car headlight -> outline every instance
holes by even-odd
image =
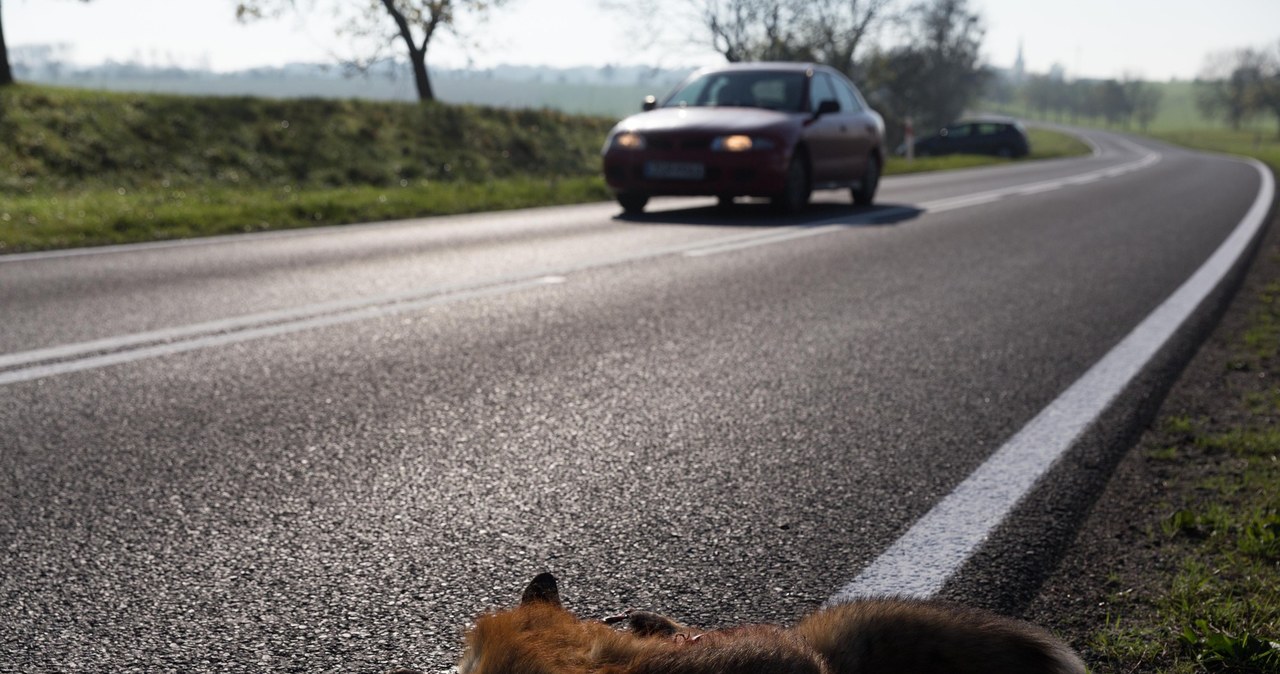
[[[644,137],[640,134],[633,132],[621,132],[614,136],[612,142],[613,147],[626,150],[640,150],[644,149],[646,145]]]
[[[740,152],[755,150],[767,150],[772,149],[776,146],[774,142],[767,138],[744,135],[717,136],[712,142],[711,149],[715,151]]]

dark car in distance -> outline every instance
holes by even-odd
[[[996,117],[986,117],[962,120],[940,129],[937,134],[917,140],[914,145],[915,156],[937,156],[953,154],[978,154],[1014,158],[1026,156],[1030,151],[1030,143],[1025,129],[1020,122],[1010,118]]]
[[[624,119],[610,131],[602,152],[605,179],[626,213],[640,213],[652,195],[702,195],[718,197],[723,205],[740,196],[768,197],[783,211],[794,212],[806,206],[813,189],[849,188],[856,204],[872,203],[884,163],[884,121],[871,109],[853,84],[835,69],[815,64],[787,63],[740,63],[698,70],[660,102],[647,98],[643,112]]]

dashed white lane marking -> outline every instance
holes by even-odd
[[[1261,185],[1251,208],[1227,239],[1194,274],[1113,349],[999,449],[992,456],[829,601],[833,603],[861,597],[890,594],[926,597],[936,594],[1038,482],[1161,349],[1237,263],[1263,227],[1276,190],[1270,170],[1257,161],[1248,160],[1260,175]]]
[[[1087,184],[1108,177],[1115,177],[1152,166],[1161,160],[1161,155],[1126,140],[1116,140],[1140,155],[1138,159],[1118,166],[1100,169],[1068,177],[1035,183],[1016,185],[993,190],[921,203],[916,208],[929,213],[938,213],[992,203],[1014,196],[1027,196],[1056,190],[1067,186]],[[852,220],[839,218],[818,223],[750,236],[730,243],[715,243],[684,252],[687,257],[702,257],[839,231],[842,225],[864,224],[875,219],[865,217]],[[876,217],[883,219],[896,214],[879,212]]]
[[[566,278],[559,276],[546,276],[533,279],[477,288],[387,304],[360,307],[323,315],[305,317],[274,324],[251,327],[247,324],[232,332],[205,335],[173,342],[149,345],[122,351],[82,357],[77,359],[0,372],[0,385],[4,385],[135,361],[287,334],[324,327],[384,317],[454,302],[511,293],[538,287],[562,283]]]

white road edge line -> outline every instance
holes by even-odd
[[[936,594],[1032,489],[1170,339],[1217,286],[1247,250],[1265,224],[1276,191],[1271,171],[1257,160],[1244,160],[1258,171],[1262,183],[1254,203],[1232,233],[1188,280],[1086,373],[1027,424],[854,579],[830,598],[829,603],[886,594],[926,597]]]

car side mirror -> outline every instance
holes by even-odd
[[[642,104],[642,111],[650,111],[656,109],[657,105],[656,97],[652,95],[649,95],[644,97]]]
[[[814,116],[818,117],[829,114],[840,112],[841,109],[838,101],[833,99],[827,99],[820,102]]]

